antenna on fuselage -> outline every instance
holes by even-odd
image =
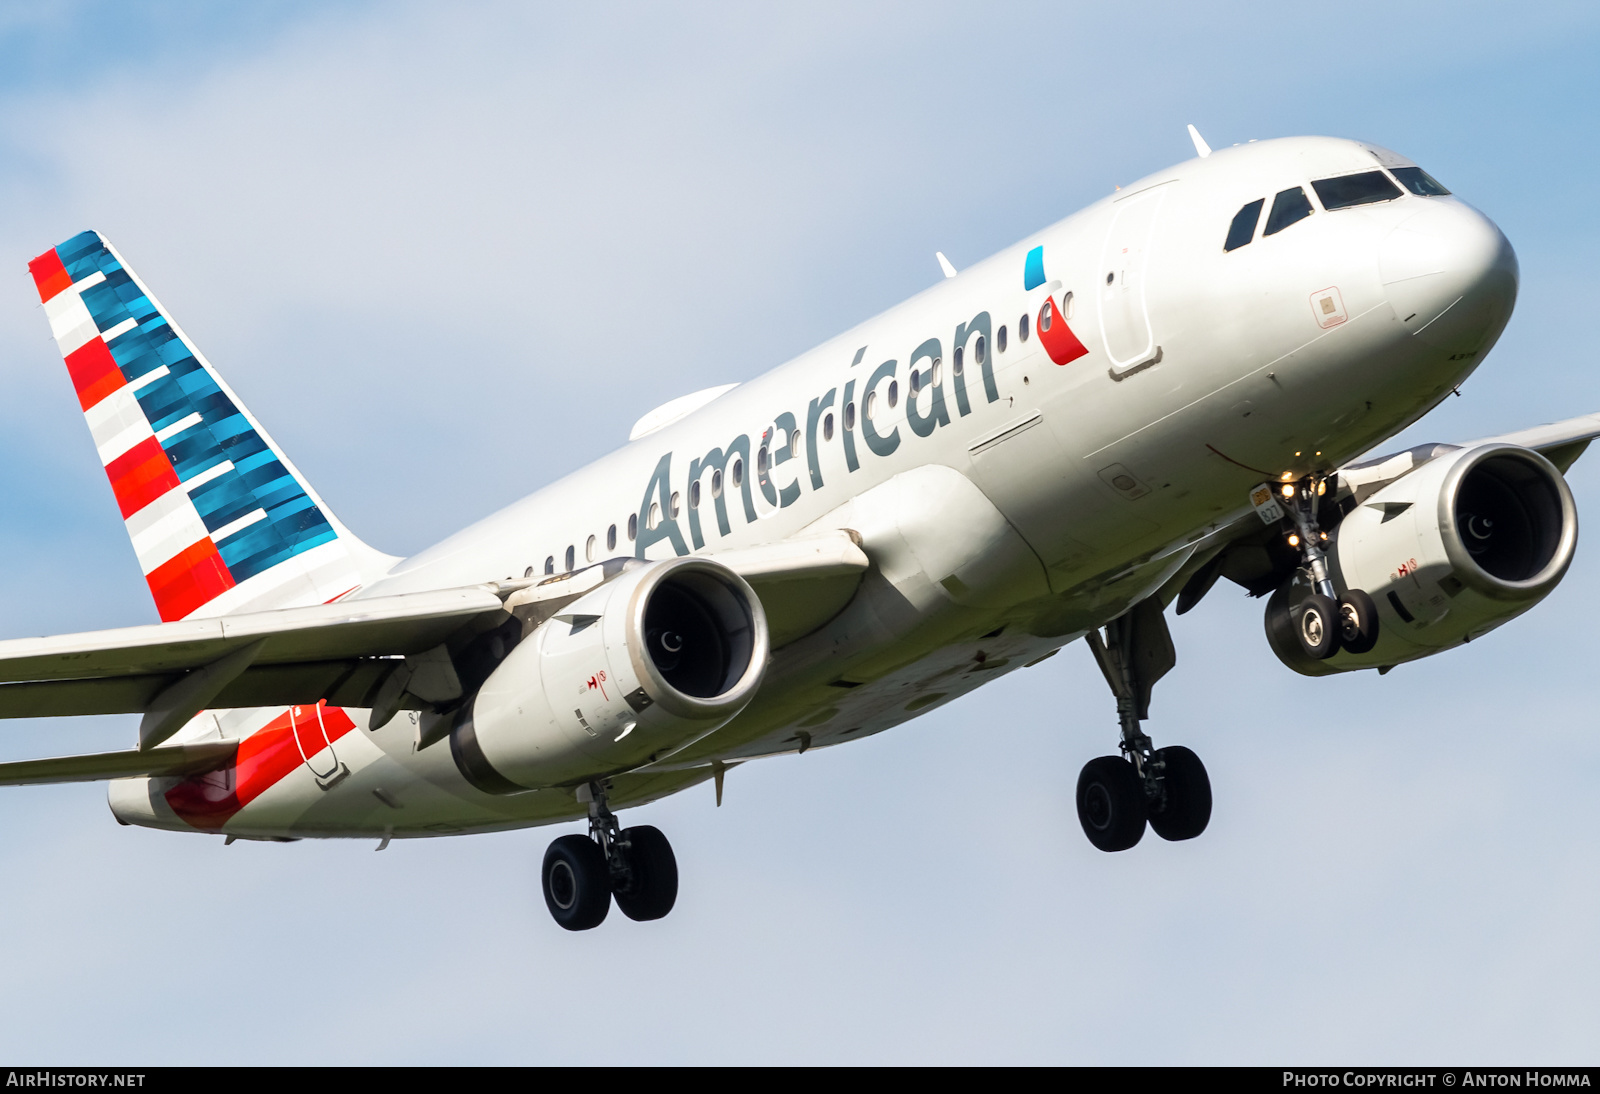
[[[936,257],[944,274],[946,279],[957,277],[957,271],[942,252],[936,251]]]
[[[1212,150],[1199,133],[1195,126],[1191,123],[1187,127],[1189,135],[1200,158],[1205,158],[1209,156]]]

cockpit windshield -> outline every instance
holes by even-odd
[[[1377,170],[1313,181],[1312,185],[1326,210],[1330,211],[1359,205],[1392,200],[1401,197],[1402,191],[1382,172]]]
[[[1311,205],[1302,188],[1297,186],[1280,192],[1276,195],[1263,232],[1263,236],[1274,235],[1302,219],[1311,216],[1313,212]]]
[[[1451,192],[1419,166],[1393,168],[1392,173],[1407,190],[1418,196],[1447,196]]]
[[[1236,215],[1231,223],[1224,245],[1225,252],[1230,252],[1248,244],[1252,241],[1266,199],[1258,199],[1244,205]]]

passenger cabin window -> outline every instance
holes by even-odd
[[[1252,243],[1265,203],[1265,198],[1248,203],[1242,207],[1233,219],[1226,238],[1224,248],[1226,253]]]
[[[606,542],[606,547],[608,551],[615,550],[617,542],[617,526],[613,524],[608,527]]]
[[[690,485],[689,494],[689,504],[691,509],[696,509],[699,507],[701,495],[701,482],[697,480]]]
[[[1312,215],[1313,209],[1302,188],[1297,186],[1280,192],[1276,195],[1263,232],[1264,236],[1273,235],[1301,220]]]
[[[627,535],[630,542],[635,541],[637,537],[637,530],[638,518],[637,514],[630,514],[627,525]]]
[[[823,422],[823,437],[825,441],[831,441],[834,433],[834,416],[831,411],[825,415]]]
[[[1025,343],[1029,340],[1030,332],[1029,318],[1026,313],[1019,318],[1017,326],[1019,340]]]
[[[1312,184],[1325,210],[1331,211],[1366,204],[1392,200],[1401,197],[1402,191],[1381,171],[1371,171],[1315,181]]]
[[[597,552],[597,537],[592,535],[586,540],[585,556],[587,562],[594,562]]]
[[[1402,167],[1392,169],[1392,174],[1411,193],[1420,196],[1447,196],[1451,192],[1420,167]]]
[[[575,568],[575,546],[569,545],[565,552],[565,569],[569,572]]]
[[[996,344],[998,352],[1004,353],[1007,348],[1007,328],[1003,324],[996,333]]]
[[[549,575],[554,574],[555,568],[555,561],[554,556],[548,556],[544,564],[544,574]]]

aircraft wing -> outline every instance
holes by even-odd
[[[476,586],[78,634],[0,642],[0,718],[125,713],[142,713],[141,746],[150,750],[204,708],[312,704],[324,698],[340,706],[372,706],[390,678],[402,669],[436,678],[413,689],[425,699],[444,698],[455,673],[445,674],[432,652],[465,630],[489,627],[509,619],[497,587]],[[408,707],[402,688],[393,697]]]
[[[620,559],[557,578],[474,586],[60,636],[0,641],[0,718],[142,713],[139,752],[0,765],[0,783],[9,769],[28,781],[59,781],[159,773],[151,764],[201,762],[189,754],[171,754],[157,747],[203,709],[329,704],[374,710],[374,724],[381,724],[400,709],[420,709],[459,698],[464,691],[451,656],[478,635],[518,618],[535,624],[630,563]],[[852,595],[869,561],[849,533],[841,531],[725,553],[716,557],[749,580],[769,610],[775,635],[798,636],[827,621]]]
[[[1509,443],[1533,449],[1545,456],[1564,473],[1575,463],[1595,437],[1600,436],[1600,414],[1592,414],[1470,442],[1468,446],[1489,443]]]

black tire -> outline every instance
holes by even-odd
[[[1122,851],[1136,846],[1145,831],[1148,806],[1142,782],[1131,763],[1119,756],[1103,756],[1091,760],[1084,767],[1078,780],[1076,798],[1079,819],[1086,836],[1095,847],[1106,852]]]
[[[1302,602],[1293,614],[1294,635],[1303,652],[1313,660],[1324,660],[1334,655],[1339,648],[1340,610],[1333,598],[1314,592]]]
[[[629,918],[638,921],[656,920],[665,917],[674,907],[678,889],[678,872],[674,853],[666,837],[656,827],[640,825],[624,830],[621,834],[629,843],[628,861],[632,874],[632,883],[625,889],[615,889],[614,895],[618,908]]]
[[[1208,775],[1198,756],[1191,750],[1182,746],[1168,746],[1154,752],[1152,758],[1163,763],[1164,803],[1150,811],[1149,826],[1162,838],[1171,841],[1191,840],[1203,833],[1209,823],[1212,807],[1212,795]]]
[[[1340,628],[1340,647],[1353,654],[1363,654],[1371,651],[1376,645],[1379,635],[1379,621],[1376,607],[1370,596],[1361,589],[1352,589],[1339,598]]]
[[[602,849],[588,836],[572,834],[560,837],[551,843],[544,858],[541,876],[542,887],[548,909],[558,925],[570,931],[586,930],[598,926],[608,915],[612,896],[607,864]]]

